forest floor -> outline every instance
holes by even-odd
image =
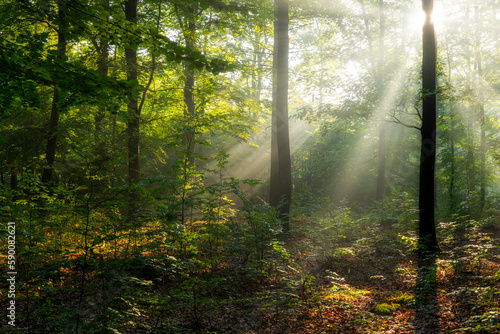
[[[396,221],[369,225],[366,220],[350,221],[347,228],[331,230],[320,223],[295,220],[292,224],[293,233],[272,245],[273,255],[258,262],[245,257],[190,259],[176,261],[167,253],[151,256],[146,253],[125,259],[98,258],[85,268],[85,280],[82,280],[82,269],[73,262],[56,262],[47,264],[31,276],[26,293],[18,294],[18,322],[15,328],[2,324],[5,333],[236,333],[244,334],[333,333],[500,333],[500,224],[496,223],[482,224],[470,222],[440,224],[439,229],[441,251],[436,258],[418,261],[415,252],[415,237],[401,231],[410,230]],[[1,306],[5,310],[6,295]]]

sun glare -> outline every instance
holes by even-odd
[[[445,21],[446,21],[444,13],[442,4],[439,2],[434,2],[434,6],[432,16],[432,21],[434,24],[436,32],[442,31],[445,26]],[[414,30],[421,31],[425,20],[425,14],[420,5],[414,10],[413,19],[410,24]]]

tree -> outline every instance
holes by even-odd
[[[128,181],[130,189],[129,194],[129,219],[137,213],[138,203],[140,198],[138,192],[132,188],[137,185],[141,175],[140,160],[140,112],[137,95],[133,91],[129,94],[127,107],[128,113],[128,176]],[[129,40],[128,45],[125,49],[125,55],[127,71],[127,81],[133,85],[138,85],[138,80],[137,45],[135,41]],[[137,24],[137,0],[127,0],[125,3],[125,14],[126,20],[133,24]]]
[[[425,250],[433,251],[437,249],[437,243],[434,212],[435,200],[435,172],[436,150],[436,129],[437,113],[436,90],[436,63],[437,57],[434,24],[432,20],[433,0],[423,0],[422,2],[424,11],[426,16],[423,28],[423,50],[422,73],[422,92],[423,96],[422,107],[421,146],[420,168],[419,191],[419,245]]]
[[[273,77],[275,88],[273,95],[272,137],[271,152],[270,204],[274,207],[279,208],[280,217],[284,223],[283,228],[286,233],[289,229],[289,215],[291,203],[292,184],[288,118],[288,54],[289,44],[288,29],[289,19],[288,15],[289,7],[288,0],[274,0],[277,6],[276,11],[275,46],[273,62],[273,66],[276,73]]]
[[[106,115],[106,104],[104,100],[98,107],[98,109],[94,117],[94,137],[96,158],[101,159],[105,159],[105,142],[103,137],[104,127],[103,122]],[[109,54],[110,42],[109,38],[98,36],[101,38],[92,38],[92,42],[97,53],[97,69],[104,77],[108,77],[109,67]],[[109,10],[110,6],[109,0],[104,0],[103,7]]]
[[[194,92],[195,86],[195,71],[190,63],[184,63],[184,72],[185,76],[183,92],[184,96],[184,105],[185,103],[184,115],[186,119],[186,128],[184,132],[184,144],[186,148],[185,159],[185,163],[191,168],[194,164],[194,150],[195,132],[192,125],[195,114],[196,105],[195,104],[195,96]],[[195,3],[191,3],[185,6],[182,6],[182,10],[177,6],[175,6],[176,13],[185,43],[186,48],[193,50],[196,50],[196,40],[198,12],[198,5]]]
[[[478,88],[478,104],[480,128],[480,147],[479,151],[480,159],[480,190],[479,209],[481,213],[484,208],[486,200],[486,126],[485,119],[486,117],[485,112],[483,88],[483,76],[481,48],[482,41],[481,40],[481,32],[482,26],[481,22],[482,18],[480,6],[476,4],[475,9],[475,20],[476,24],[475,41],[475,53],[478,82],[477,84]]]
[[[385,176],[386,162],[386,128],[383,122],[380,126],[379,135],[379,146],[378,169],[377,183],[376,198],[379,201],[383,199],[385,194],[386,180]],[[383,87],[383,82],[384,46],[385,21],[384,8],[384,0],[379,0],[380,24],[379,47],[378,72],[377,78],[379,90]],[[384,123],[385,120],[385,113],[382,119]],[[379,98],[382,98],[380,93]]]
[[[60,110],[62,102],[60,99],[60,88],[55,84],[54,89],[49,125],[48,130],[48,134],[45,157],[46,157],[46,164],[42,174],[42,182],[45,183],[52,181],[53,175],[53,165],[55,161],[55,157],[57,144]],[[67,43],[66,39],[67,29],[68,29],[66,15],[66,5],[64,1],[58,1],[58,21],[57,34],[58,38],[57,47],[57,58],[61,61],[66,54]]]

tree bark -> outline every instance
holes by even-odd
[[[105,146],[104,130],[103,132],[104,127],[103,122],[105,117],[106,109],[104,102],[98,108],[96,113],[94,117],[94,140],[96,159],[100,161],[105,158],[106,144]],[[109,66],[109,46],[108,42],[101,42],[101,44],[97,46],[96,50],[99,52],[97,67],[99,72],[104,76],[108,76]]]
[[[60,110],[60,98],[59,87],[55,86],[53,96],[50,119],[48,129],[48,138],[46,148],[46,165],[43,170],[42,175],[42,183],[48,183],[53,180],[53,166],[55,159],[57,145]],[[58,35],[57,50],[57,57],[59,61],[66,55],[67,43],[65,35],[66,29],[66,18],[64,1],[58,2],[58,17],[59,21],[57,35]]]
[[[435,200],[435,174],[436,140],[437,106],[436,97],[436,63],[437,57],[434,25],[431,19],[433,8],[433,0],[423,0],[423,8],[426,15],[426,19],[423,28],[423,59],[422,82],[423,94],[422,113],[421,142],[420,176],[419,185],[419,245],[421,250],[434,252],[433,251],[437,250],[437,243],[434,212]]]
[[[98,108],[97,112],[94,117],[94,134],[95,152],[98,159],[104,158],[105,144],[104,145],[103,126],[103,122],[105,117],[106,109],[105,103],[102,103]],[[92,41],[98,54],[97,65],[97,69],[103,76],[107,77],[109,70],[109,40],[102,40],[98,42],[95,40]],[[109,10],[109,0],[104,0],[104,7]]]
[[[276,0],[277,10],[276,15],[277,27],[275,31],[277,43],[276,58],[276,100],[274,114],[276,115],[275,119],[276,143],[276,147],[274,159],[278,158],[278,181],[277,190],[273,192],[274,198],[271,198],[271,204],[279,208],[280,217],[283,222],[283,228],[284,232],[289,231],[289,215],[291,203],[292,184],[291,171],[291,162],[289,136],[288,111],[288,54],[289,46],[288,27],[289,23],[288,12],[288,0]],[[273,167],[271,171],[273,177]]]
[[[128,113],[128,121],[127,125],[128,133],[128,157],[129,161],[128,168],[129,200],[130,201],[128,215],[130,221],[137,214],[140,198],[139,193],[133,188],[137,185],[141,175],[140,160],[140,111],[138,107],[138,98],[136,94],[132,93],[128,97],[128,103],[127,107]],[[127,81],[132,81],[137,83],[138,76],[137,55],[137,51],[132,48],[125,48],[125,56],[127,71]],[[127,0],[125,3],[125,16],[126,20],[135,24],[137,23],[137,6],[138,0]],[[135,42],[129,41],[130,45]]]

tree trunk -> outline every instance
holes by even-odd
[[[278,63],[277,59],[278,41],[278,25],[276,20],[274,23],[274,37],[273,48],[272,71],[272,113],[271,136],[271,155],[270,178],[270,205],[276,208],[279,206],[281,199],[279,183],[279,161],[278,156],[277,133],[277,112],[276,108],[277,96],[277,69]],[[277,18],[277,9],[275,9],[275,18]]]
[[[379,132],[379,149],[378,172],[377,183],[376,200],[380,201],[384,198],[385,194],[386,180],[385,176],[386,162],[386,139],[385,116],[385,110],[382,110],[381,116],[382,120]],[[384,47],[385,27],[384,0],[379,0],[380,24],[379,47],[378,76],[379,102],[382,101],[383,85],[383,81]],[[379,103],[381,108],[384,108],[382,103]]]
[[[450,155],[451,153],[450,170],[450,184],[449,189],[450,211],[453,212],[456,206],[455,187],[456,172],[455,161],[455,116],[454,111],[452,108],[450,118],[450,144],[451,150]]]
[[[10,187],[11,189],[16,190],[18,187],[18,181],[17,174],[18,173],[12,172],[10,176]]]
[[[473,194],[475,191],[477,185],[475,179],[476,174],[475,161],[475,152],[474,154],[475,147],[473,121],[472,113],[468,116],[467,123],[467,134],[468,138],[467,151],[466,167],[467,185],[467,208],[468,214],[472,214],[473,208]]]
[[[105,142],[103,134],[103,122],[105,117],[106,109],[105,103],[102,103],[98,108],[96,115],[94,117],[94,138],[96,158],[100,159],[104,158],[105,154]],[[97,53],[98,53],[97,66],[98,71],[107,78],[109,70],[109,41],[105,40],[102,40],[98,42],[94,40],[93,42]],[[104,7],[109,10],[109,0],[104,0]]]
[[[423,0],[423,8],[426,14],[426,19],[423,28],[423,56],[422,85],[424,94],[422,107],[421,148],[419,192],[419,246],[422,251],[433,251],[437,250],[437,243],[434,214],[435,196],[435,174],[436,140],[437,106],[436,97],[436,62],[437,58],[434,26],[431,20],[431,16],[433,8],[433,0]]]
[[[128,170],[128,183],[130,188],[129,193],[129,207],[128,216],[131,221],[138,211],[140,197],[138,191],[133,187],[137,186],[141,174],[140,170],[140,111],[138,107],[138,98],[136,94],[131,93],[128,97],[129,101],[127,106],[128,114],[128,157],[129,161]],[[137,51],[131,48],[125,48],[125,56],[127,71],[127,81],[132,81],[136,83],[138,78]],[[137,23],[137,4],[138,0],[127,0],[125,3],[125,14],[126,20],[135,24]],[[134,44],[131,40],[129,44]]]
[[[481,162],[480,171],[480,199],[479,208],[481,214],[486,204],[486,144],[485,121],[485,113],[484,104],[480,101],[480,112],[479,116],[480,120],[480,164]]]
[[[183,225],[186,220],[186,208],[188,185],[190,178],[189,169],[195,165],[195,158],[194,151],[195,147],[196,127],[194,123],[196,115],[195,94],[194,95],[195,81],[195,70],[190,68],[190,64],[186,62],[184,65],[184,75],[185,75],[183,92],[184,100],[184,112],[185,126],[183,130],[183,143],[185,150],[183,160],[183,176],[184,182],[182,190],[181,203],[181,222]],[[174,6],[180,27],[182,31],[186,47],[192,50],[196,50],[196,17],[198,7],[194,2],[181,10],[178,6]]]
[[[185,81],[183,90],[185,106],[184,114],[187,121],[187,126],[184,132],[184,142],[186,149],[186,161],[189,167],[193,166],[195,162],[194,155],[194,150],[195,130],[192,123],[195,116],[195,102],[194,97],[195,75],[195,69],[189,69],[189,64],[186,62],[184,71],[185,75]],[[194,16],[196,13],[196,9],[193,4],[189,9],[187,24],[181,27],[183,30],[186,47],[195,50],[196,48],[195,42],[196,40],[196,24]]]
[[[106,107],[104,103],[99,106],[97,112],[94,117],[94,137],[95,153],[97,161],[102,161],[106,155],[106,147],[103,128],[104,128],[103,122],[105,117]],[[108,42],[101,42],[97,49],[99,53],[98,64],[97,62],[98,71],[104,76],[108,76],[109,64],[108,65],[109,57],[109,46]]]
[[[42,175],[42,182],[47,183],[51,182],[53,178],[53,165],[55,161],[55,157],[57,144],[59,122],[60,106],[59,102],[60,102],[59,88],[55,85],[53,96],[50,119],[48,129],[48,138],[46,148],[46,165],[43,170]],[[66,53],[67,43],[65,35],[66,25],[65,9],[64,2],[60,2],[58,5],[58,17],[59,21],[58,28],[57,57],[60,62]]]
[[[274,159],[278,158],[278,163],[274,167],[279,167],[277,172],[278,180],[277,190],[273,192],[274,197],[271,200],[271,204],[275,206],[278,202],[280,217],[283,222],[283,228],[285,232],[289,231],[289,215],[291,203],[292,184],[291,173],[291,162],[289,136],[288,113],[288,51],[289,47],[288,26],[289,22],[288,13],[288,0],[276,0],[277,8],[277,26],[275,40],[277,40],[276,61],[276,100],[274,113],[276,126],[274,130],[276,131],[276,147]],[[273,167],[270,172],[273,177]]]
[[[475,11],[477,28],[476,33],[476,57],[477,75],[478,83],[477,83],[479,95],[478,97],[479,101],[479,113],[480,135],[480,149],[479,153],[480,157],[480,189],[479,208],[479,212],[482,213],[486,200],[486,146],[485,123],[485,112],[483,98],[483,78],[481,52],[480,48],[481,44],[481,29],[482,31],[481,23],[482,18],[481,18],[479,6],[475,6]]]

